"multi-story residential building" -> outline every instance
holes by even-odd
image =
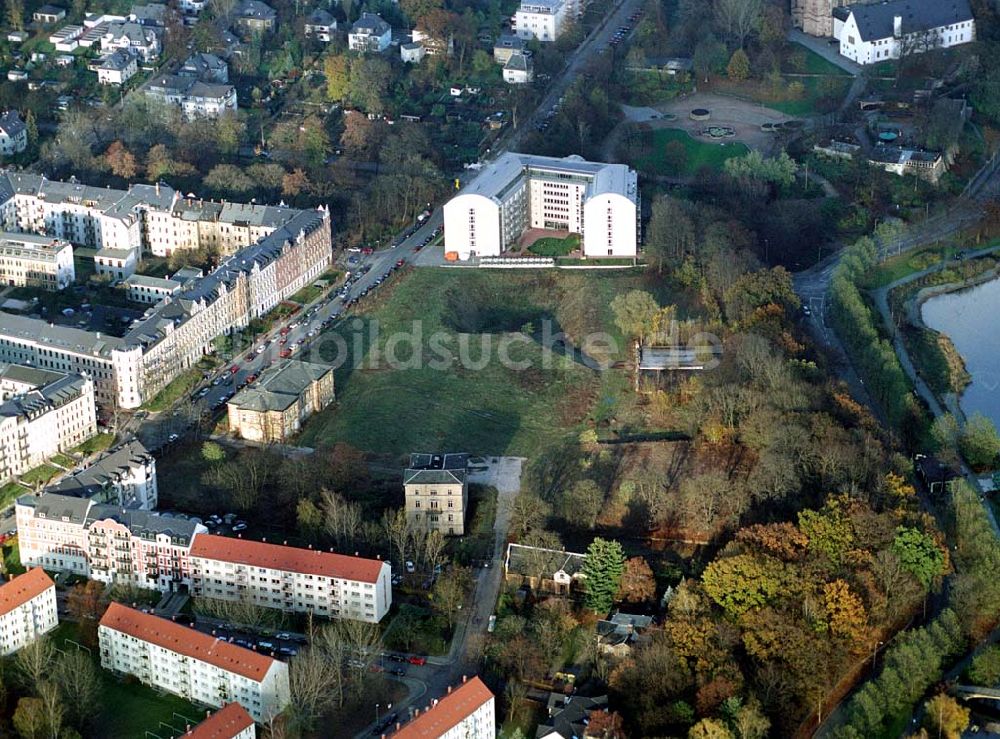
[[[72,245],[67,241],[55,238],[30,234],[0,233],[0,283],[11,286],[23,286],[36,287],[48,290],[60,290],[71,284],[75,279],[75,271]]]
[[[192,581],[189,556],[193,540],[208,529],[197,521],[148,511],[98,503],[92,499],[45,493],[39,496],[26,495],[17,500],[15,510],[22,564],[75,574],[109,583],[122,583],[165,592],[190,587]]]
[[[0,156],[8,157],[24,151],[27,146],[27,127],[16,110],[7,110],[0,114]]]
[[[544,42],[555,41],[562,32],[569,16],[567,3],[562,0],[521,0],[520,6],[517,10],[513,19],[512,28],[521,39],[530,39],[534,38]]]
[[[305,35],[313,37],[325,43],[330,43],[334,38],[338,26],[335,18],[326,10],[320,8],[315,10],[307,17],[304,28]]]
[[[109,584],[123,583],[166,592],[190,587],[192,582],[189,554],[197,535],[207,532],[207,527],[190,519],[158,514],[153,512],[106,505],[95,505],[90,508],[85,526],[87,530],[89,577]]]
[[[494,739],[497,735],[495,697],[477,675],[468,680],[464,675],[462,683],[453,688],[449,686],[446,694],[439,699],[435,699],[423,709],[416,709],[412,719],[386,734],[393,739]]]
[[[0,405],[0,482],[5,482],[40,465],[55,454],[66,451],[82,443],[97,433],[94,383],[89,377],[81,375],[66,375],[54,372],[39,372],[37,386],[29,390],[9,397]]]
[[[158,501],[158,489],[155,457],[137,440],[133,439],[110,451],[103,454],[85,468],[75,472],[46,487],[45,492],[53,494],[83,498],[120,507],[152,510],[156,508]]]
[[[144,63],[149,63],[155,60],[159,55],[161,50],[160,37],[161,30],[156,28],[129,21],[109,23],[100,41],[101,50],[105,53],[110,53],[121,50],[130,51]]]
[[[510,56],[508,60],[504,65],[502,72],[504,81],[509,84],[526,84],[532,82],[534,78],[533,69],[533,61],[531,56],[520,52],[516,52]]]
[[[216,118],[228,112],[236,112],[238,103],[236,88],[228,84],[201,81],[197,77],[167,74],[154,76],[143,88],[146,97],[166,105],[178,107],[183,113],[186,119],[191,120],[198,118]]]
[[[162,3],[151,3],[147,4],[134,4],[128,17],[130,21],[146,26],[161,28],[165,27],[167,19],[167,6]]]
[[[422,43],[415,41],[400,43],[400,56],[403,63],[412,64],[420,63],[427,52]]]
[[[0,179],[0,216],[8,230],[49,234],[80,243],[103,245],[95,260],[121,239],[133,255],[144,245],[155,254],[168,254],[175,248],[213,248],[231,256],[209,274],[187,282],[180,292],[154,306],[122,337],[108,336],[0,312],[0,360],[68,372],[88,372],[94,379],[97,401],[104,407],[136,408],[156,395],[171,380],[212,350],[215,337],[244,327],[320,276],[327,269],[332,255],[329,213],[325,208],[304,211],[280,207],[233,204],[207,204],[180,197],[166,186],[134,186],[127,192],[90,188],[72,183],[56,183],[51,201],[46,195],[51,183],[37,176],[9,173]]]
[[[975,38],[975,20],[968,0],[887,0],[886,2],[838,7],[833,10],[833,35],[839,42],[840,54],[862,65],[871,64],[912,55],[939,48],[947,48],[973,42]]]
[[[239,600],[245,598],[258,605],[288,612],[310,613],[319,616],[377,622],[388,612],[392,601],[390,568],[387,562],[326,552],[200,533],[195,539],[190,555],[194,580],[192,591],[194,595],[224,600]]]
[[[193,77],[204,82],[223,84],[229,83],[228,66],[227,62],[215,54],[205,53],[196,53],[187,59],[183,66],[176,73],[181,76]]]
[[[138,57],[128,49],[120,49],[103,57],[96,69],[99,84],[120,86],[137,74],[138,70]]]
[[[195,726],[186,730],[180,739],[256,739],[256,727],[253,717],[238,703],[229,703],[219,710],[209,715],[206,719]]]
[[[468,454],[411,454],[410,465],[403,473],[406,517],[417,530],[436,531],[448,535],[463,535],[468,498]]]
[[[497,256],[517,241],[525,230],[534,229],[581,234],[584,257],[616,257],[637,255],[639,196],[637,174],[626,165],[589,162],[575,155],[564,158],[546,157],[508,152],[496,159],[444,206],[444,229],[446,250],[456,252],[463,261],[471,256]]]
[[[348,36],[349,49],[360,53],[373,52],[383,52],[388,48],[391,42],[391,27],[379,15],[366,12],[363,12],[361,16],[352,26]]]
[[[57,607],[54,583],[42,568],[32,568],[22,575],[16,577],[0,586],[0,655],[9,655],[37,639],[58,625]]]
[[[258,0],[240,0],[233,12],[236,25],[247,33],[263,34],[274,30],[277,19],[277,14],[275,10],[265,3]]]
[[[236,701],[258,722],[267,722],[281,712],[290,700],[288,666],[280,661],[165,619],[112,602],[99,623],[98,636],[102,667],[119,674],[136,676],[143,683],[195,702],[217,707]]]
[[[282,443],[300,431],[305,419],[329,405],[334,399],[334,379],[332,366],[287,359],[264,373],[257,382],[237,393],[228,403],[229,431],[245,439],[266,443]]]
[[[26,567],[43,567],[48,571],[65,572],[83,577],[89,576],[88,544],[86,523],[89,510],[94,504],[92,500],[49,494],[39,496],[27,495],[18,498],[15,505],[20,561]]]

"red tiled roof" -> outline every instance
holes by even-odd
[[[390,735],[394,739],[436,739],[449,731],[494,697],[492,693],[478,677],[473,677],[454,689],[425,711]]]
[[[321,551],[202,533],[195,536],[189,556],[279,570],[373,583],[377,581],[383,565],[382,561]]]
[[[255,723],[247,711],[238,703],[229,703],[193,728],[186,732],[183,737],[189,739],[231,739]]]
[[[113,602],[100,621],[100,625],[157,645],[174,652],[196,659],[259,682],[263,680],[275,660],[263,654],[231,644],[225,641],[169,620],[145,613]]]
[[[0,586],[0,615],[6,614],[39,595],[54,584],[51,579],[42,568],[36,567]]]

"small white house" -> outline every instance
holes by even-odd
[[[111,85],[120,86],[137,73],[138,69],[137,57],[126,49],[120,49],[104,58],[97,68],[98,82],[103,85]]]
[[[349,49],[360,53],[385,51],[391,43],[391,27],[379,15],[365,12],[354,24],[348,36]]]
[[[8,110],[0,114],[0,156],[10,156],[24,151],[27,146],[27,132],[26,127],[19,114],[16,110]]]
[[[400,52],[401,58],[404,63],[410,63],[415,64],[420,62],[424,57],[426,53],[425,47],[419,42],[408,42],[400,45]]]
[[[834,36],[839,42],[839,53],[863,66],[939,48],[947,48],[975,41],[975,21],[968,0],[889,0],[881,3],[852,5],[834,9]]]
[[[530,83],[533,79],[533,64],[530,54],[526,54],[521,52],[516,52],[509,57],[502,71],[504,81],[509,84],[525,84]]]
[[[335,18],[327,11],[323,9],[316,9],[307,17],[304,28],[305,35],[313,37],[324,43],[330,43],[333,39],[338,26]]]

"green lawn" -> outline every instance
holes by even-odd
[[[72,451],[79,454],[88,455],[103,451],[109,448],[113,443],[115,438],[114,434],[108,433],[100,433],[92,437],[73,449]]]
[[[16,482],[12,481],[0,487],[0,510],[6,509],[8,506],[13,505],[16,498],[29,492],[24,486]]]
[[[37,484],[45,484],[55,476],[60,473],[60,469],[48,464],[43,464],[27,472],[20,477],[22,481],[33,487]]]
[[[190,369],[174,379],[149,402],[145,406],[146,410],[157,412],[164,410],[172,406],[176,401],[190,393],[201,380],[202,374],[199,369]]]
[[[323,289],[311,284],[300,290],[289,298],[293,302],[299,303],[304,305],[310,303],[318,298],[322,294]]]
[[[17,538],[15,537],[2,545],[2,554],[4,562],[4,566],[8,574],[18,575],[26,572],[26,568],[21,564],[19,553],[19,546]]]
[[[332,329],[316,341],[320,358],[338,365],[335,375],[338,404],[308,420],[300,443],[325,447],[341,440],[374,452],[398,454],[420,449],[461,449],[480,454],[530,454],[541,445],[581,428],[599,387],[599,374],[558,350],[544,353],[538,340],[548,318],[574,338],[605,330],[616,340],[612,350],[593,349],[613,359],[620,358],[624,344],[611,319],[609,301],[618,292],[645,286],[642,276],[629,271],[588,273],[451,270],[418,270],[375,299],[368,312]],[[518,370],[498,359],[503,355],[529,366]],[[394,334],[420,332],[420,341],[409,342]],[[396,363],[386,361],[390,342],[395,350]],[[535,332],[529,341],[520,330]],[[424,348],[414,355],[413,343]]]
[[[847,72],[806,47],[799,44],[792,43],[793,54],[803,53],[805,61],[804,65],[795,69],[787,63],[783,66],[782,71],[795,73],[833,75],[842,76],[849,76]]]
[[[527,250],[534,255],[545,257],[559,257],[567,255],[580,247],[580,236],[576,234],[571,234],[565,238],[543,237],[534,242]]]
[[[668,128],[642,132],[641,136],[644,154],[635,163],[640,170],[652,174],[671,176],[692,176],[704,167],[719,171],[727,159],[744,155],[748,152],[748,148],[740,142],[716,143],[709,143],[692,138],[686,131]],[[679,142],[683,145],[685,153],[684,160],[679,166],[667,156],[666,146],[673,142]]]
[[[64,468],[72,468],[76,463],[74,459],[63,454],[55,454],[49,461]]]
[[[825,99],[841,101],[851,85],[851,78],[845,75],[841,76],[789,78],[785,81],[800,82],[804,87],[804,93],[802,97],[794,99],[776,100],[763,100],[764,104],[773,109],[794,116],[810,116],[820,112],[820,102]]]

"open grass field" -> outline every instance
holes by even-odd
[[[727,159],[744,155],[749,151],[743,143],[731,142],[725,144],[709,143],[696,140],[683,130],[668,128],[642,132],[641,137],[644,154],[634,163],[639,170],[651,174],[673,176],[692,176],[705,167],[715,170],[720,170]],[[666,148],[671,142],[678,142],[683,145],[685,152],[684,162],[679,166],[669,158]]]
[[[791,54],[785,55],[783,60],[782,71],[795,73],[849,76],[846,71],[801,44],[794,43],[790,45],[793,50]]]
[[[789,115],[800,116],[809,116],[828,111],[832,102],[838,102],[846,95],[851,83],[851,77],[839,75],[837,76],[789,78],[803,85],[804,91],[801,97],[786,99],[769,99],[765,97],[760,100],[769,107]]]
[[[605,331],[615,348],[592,347],[594,356],[614,360],[621,359],[624,343],[612,320],[609,303],[617,293],[645,286],[646,275],[637,272],[576,274],[424,269],[415,271],[376,299],[366,313],[333,328],[318,341],[320,359],[336,363],[339,341],[347,358],[335,372],[337,405],[309,419],[298,443],[309,446],[327,446],[342,441],[377,453],[400,454],[419,449],[467,450],[479,454],[530,454],[543,444],[580,429],[598,398],[601,374],[558,346],[549,353],[541,344],[547,320],[551,335],[563,330],[576,344],[584,335]],[[412,352],[413,342],[393,335],[404,330],[418,336],[422,351]],[[520,364],[521,370],[504,364],[502,355]],[[392,349],[398,362],[386,360]]]
[[[159,736],[178,735],[188,724],[193,725],[204,718],[205,710],[179,697],[167,694],[161,694],[137,682],[120,680],[107,671],[100,670],[102,681],[102,700],[98,717],[94,720],[88,736],[104,739],[144,738],[149,731]],[[62,649],[76,649],[72,642],[80,642],[76,623],[63,622],[50,635],[56,647]],[[174,727],[176,734],[170,734],[161,723]]]
[[[111,433],[98,433],[98,434],[79,445],[72,450],[73,452],[88,455],[107,450],[114,443],[115,435]]]
[[[537,240],[528,248],[528,251],[537,256],[550,257],[557,257],[566,256],[576,249],[580,248],[580,236],[576,234],[572,234],[564,239],[549,237],[544,237]]]
[[[177,400],[190,393],[202,378],[202,371],[192,368],[179,375],[165,387],[145,406],[146,410],[157,412],[170,408]]]

